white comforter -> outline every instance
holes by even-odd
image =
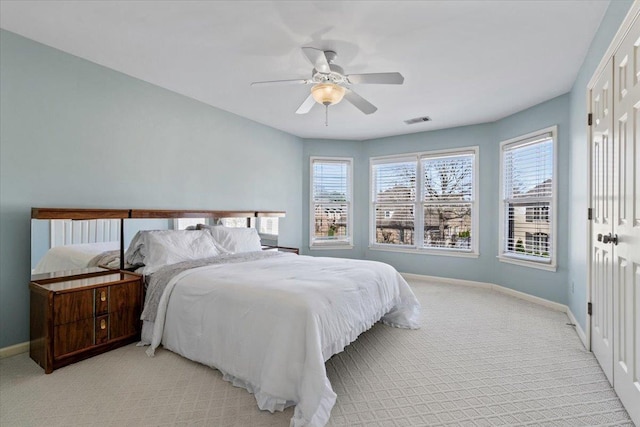
[[[296,405],[290,426],[324,426],[327,422],[336,398],[326,374],[325,361],[337,353],[380,319],[386,324],[404,328],[418,328],[420,324],[420,305],[406,282],[393,267],[379,262],[302,256],[285,253],[256,261],[200,267],[180,273],[170,281],[161,297],[148,354],[153,355],[154,350],[161,342],[165,347],[190,359],[219,369],[227,380],[254,393],[260,409],[273,411]]]

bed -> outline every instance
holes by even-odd
[[[233,230],[218,226],[192,232],[182,231],[141,232],[134,239],[125,256],[128,262],[141,265],[139,271],[146,275],[147,289],[143,314],[142,345],[150,345],[146,352],[152,357],[159,346],[221,371],[225,380],[254,394],[259,408],[271,412],[295,405],[291,426],[322,426],[327,423],[336,398],[326,374],[325,361],[343,349],[378,321],[393,327],[414,329],[420,327],[420,305],[405,280],[393,267],[380,262],[332,258],[303,256],[287,253],[262,251],[254,229]]]

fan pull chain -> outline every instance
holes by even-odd
[[[328,127],[328,104],[326,104],[325,107],[325,126]]]

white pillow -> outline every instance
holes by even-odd
[[[145,264],[142,274],[151,274],[164,266],[184,261],[201,259],[216,256],[220,254],[210,233],[205,230],[162,230],[158,231],[142,231],[137,234],[129,248],[132,255],[131,260],[137,260],[139,264]]]
[[[147,239],[150,234],[155,233],[171,233],[175,230],[163,230],[139,230],[132,239],[125,253],[125,263],[135,266],[140,265],[144,265],[147,252]]]
[[[144,257],[142,253],[142,248],[147,235],[152,232],[153,231],[149,231],[138,231],[130,242],[129,246],[125,252],[125,263],[129,264],[134,266],[144,264]],[[160,232],[158,231],[154,231],[153,232]]]
[[[255,228],[240,228],[220,226],[204,226],[211,234],[219,247],[230,253],[239,253],[257,251],[261,251],[262,249],[260,238]]]

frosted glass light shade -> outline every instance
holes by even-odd
[[[333,105],[339,103],[343,99],[345,92],[345,88],[336,84],[332,83],[321,83],[316,85],[311,88],[311,93],[316,102],[325,105]]]

